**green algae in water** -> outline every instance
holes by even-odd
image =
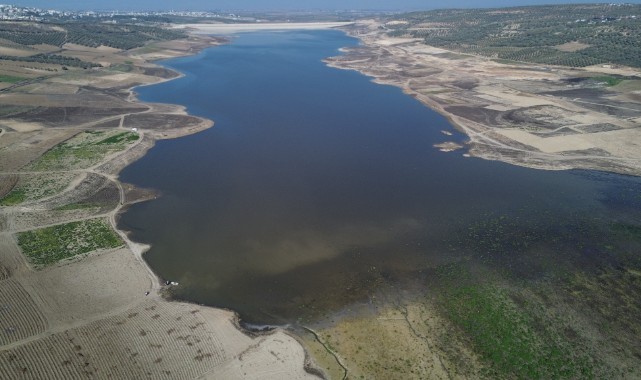
[[[596,372],[601,373],[600,363],[586,352],[581,342],[566,338],[568,321],[554,319],[545,312],[546,306],[530,295],[524,299],[519,288],[507,286],[495,272],[476,268],[469,262],[456,262],[437,267],[437,300],[445,316],[469,338],[475,351],[488,365],[485,375],[490,378],[597,378]]]

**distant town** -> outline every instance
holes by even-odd
[[[119,20],[136,21],[137,17],[146,19],[151,18],[176,17],[223,19],[238,22],[252,22],[257,21],[255,17],[240,16],[232,13],[199,11],[91,11],[63,11],[51,9],[43,9],[10,5],[0,4],[0,20],[27,21],[34,21],[38,22],[47,21],[77,20],[88,19],[102,19],[111,18],[115,20]]]

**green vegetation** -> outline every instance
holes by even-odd
[[[641,303],[637,296],[641,287],[641,259],[638,254],[641,247],[641,226],[629,220],[607,222],[602,219],[577,213],[561,221],[558,214],[543,210],[524,209],[512,215],[488,215],[472,223],[467,222],[449,245],[451,250],[464,259],[437,268],[434,282],[430,284],[442,314],[454,325],[454,332],[470,342],[471,346],[487,366],[484,372],[487,378],[599,378],[638,377],[638,359],[619,354],[617,350],[636,351],[637,343],[634,337],[641,333],[641,327],[637,317],[641,311]],[[638,210],[639,199],[637,194],[623,189],[611,194],[607,201]]]
[[[615,86],[622,82],[624,80],[621,78],[610,76],[598,76],[600,77],[596,77],[590,78],[593,80],[597,82],[604,83],[608,86]]]
[[[93,220],[78,221],[21,233],[17,235],[19,245],[22,251],[34,265],[42,267],[59,261],[99,249],[115,248],[124,244],[119,237],[103,219],[91,219]]]
[[[97,67],[101,67],[100,64],[83,61],[78,58],[52,54],[38,54],[30,56],[22,57],[12,56],[8,56],[0,55],[0,60],[5,60],[23,62],[30,62],[62,65],[72,67],[86,68]]]
[[[445,314],[471,341],[475,350],[490,366],[485,375],[490,378],[596,378],[597,364],[583,350],[579,343],[566,337],[568,323],[554,319],[547,315],[544,307],[531,297],[521,297],[518,288],[505,288],[497,285],[492,275],[475,276],[472,270],[461,264],[456,263],[438,267],[438,274],[442,287],[439,291],[439,302]]]
[[[61,47],[65,44],[72,43],[90,47],[108,46],[118,49],[127,50],[143,46],[149,42],[178,39],[186,36],[185,32],[150,26],[123,24],[116,24],[77,22],[71,22],[59,23],[11,22],[0,22],[0,38],[17,44],[29,46],[43,44]],[[31,62],[62,65],[64,71],[69,67],[89,68],[102,66],[100,64],[84,61],[77,58],[51,53],[40,53],[29,56],[18,56],[0,55],[0,60],[6,60],[22,62]],[[18,81],[18,78],[0,76],[2,82]]]
[[[184,32],[174,30],[164,29],[159,27],[134,25],[94,24],[92,23],[69,23],[60,25],[68,31],[67,42],[93,47],[97,47],[102,45],[120,49],[126,50],[142,46],[148,42],[153,41],[171,40],[185,37]]]
[[[15,189],[17,190],[13,190],[3,198],[1,199],[0,200],[0,206],[10,206],[18,204],[23,202],[26,198],[26,191],[23,189]]]
[[[126,132],[112,131],[107,132],[101,131],[93,131],[91,132],[83,132],[77,135],[73,138],[54,147],[29,166],[29,169],[38,171],[51,170],[61,170],[86,168],[98,163],[107,155],[124,149],[134,141],[138,140],[139,137],[137,133],[128,131]]]
[[[124,142],[130,142],[137,141],[139,137],[138,133],[130,132],[124,132],[108,137],[96,143],[97,145],[114,144],[118,144]]]
[[[33,201],[54,195],[64,190],[77,175],[76,173],[57,173],[55,174],[22,174],[17,178],[13,188],[5,197],[0,200],[0,205],[5,206],[15,205],[25,202]]]
[[[151,41],[158,41],[176,39],[185,37],[184,32],[160,28],[161,27],[124,24],[117,24],[73,22],[51,24],[45,23],[28,23],[0,23],[0,38],[5,39],[23,45],[32,45],[45,44],[62,47],[66,43],[72,43],[90,47],[107,46],[125,50],[142,46]]]
[[[0,74],[0,82],[9,83],[16,83],[26,79],[26,78]]]
[[[597,64],[609,63],[641,67],[641,19],[633,16],[641,14],[641,5],[627,4],[571,4],[495,9],[453,9],[411,13],[390,18],[404,23],[393,23],[385,25],[393,36],[409,36],[424,39],[426,44],[456,51],[480,55],[498,59],[579,67]],[[563,44],[574,44],[571,48],[561,49]]]

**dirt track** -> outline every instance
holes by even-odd
[[[360,46],[343,50],[346,54],[328,59],[327,63],[333,67],[356,70],[373,77],[375,82],[396,86],[446,117],[459,129],[469,137],[468,146],[470,155],[534,168],[557,170],[576,168],[601,170],[641,176],[641,110],[635,97],[641,86],[641,72],[621,69],[621,75],[640,78],[611,88],[592,84],[585,79],[597,75],[599,68],[573,69],[558,67],[538,67],[531,65],[497,63],[487,58],[461,54],[424,45],[421,40],[389,37],[376,21],[357,23],[345,30],[362,41]],[[601,75],[610,75],[612,70],[603,68]]]
[[[317,378],[305,369],[309,366],[303,347],[284,330],[276,330],[270,334],[254,336],[240,330],[233,312],[165,300],[161,295],[163,285],[141,257],[147,247],[130,241],[124,232],[117,231],[126,246],[114,249],[95,251],[39,269],[30,264],[16,243],[16,233],[97,217],[106,218],[115,231],[117,214],[129,204],[153,197],[152,192],[119,183],[118,174],[125,166],[144,155],[157,139],[178,137],[201,131],[214,125],[211,121],[187,115],[181,106],[138,103],[131,89],[135,85],[155,83],[177,77],[176,73],[152,64],[147,60],[190,54],[222,42],[208,37],[195,37],[185,41],[172,41],[159,44],[150,55],[140,51],[100,51],[100,59],[109,62],[135,61],[132,73],[114,73],[107,68],[84,74],[57,75],[5,91],[0,97],[0,106],[18,110],[0,121],[0,173],[2,198],[13,193],[16,203],[0,207],[0,378],[22,379],[149,378],[189,379],[194,378]],[[137,139],[105,154],[99,160],[66,158],[55,164],[74,168],[70,170],[34,170],[36,161],[63,142],[68,143],[82,132],[132,131],[134,127]],[[109,111],[95,113],[95,106]]]

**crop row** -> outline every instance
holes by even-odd
[[[31,297],[22,287],[19,283],[11,279],[0,281],[0,330],[0,346],[27,338],[42,332],[45,330],[46,323],[44,318],[33,301]]]
[[[32,62],[50,64],[54,64],[72,67],[88,68],[95,67],[101,67],[101,65],[96,63],[89,62],[83,61],[77,58],[53,54],[45,54],[43,53],[30,56],[22,57],[14,56],[0,55],[0,60],[5,60],[23,62]]]
[[[622,6],[602,5],[570,5],[512,8],[510,12],[497,12],[491,9],[443,10],[394,15],[392,19],[407,21],[389,26],[391,35],[408,35],[424,39],[426,44],[461,51],[466,51],[487,56],[539,63],[564,65],[577,67],[608,62],[641,68],[641,23],[641,19],[630,16],[641,13],[641,6],[629,4]],[[583,50],[572,52],[558,50],[554,47],[573,42],[578,42],[584,46]],[[422,24],[439,26],[437,28],[422,28]],[[506,52],[513,49],[511,54]]]
[[[122,246],[122,241],[109,225],[103,219],[93,219],[91,220],[77,221],[30,231],[22,232],[17,235],[19,246],[32,263],[37,266],[45,266],[69,258],[99,249],[107,249]]]
[[[150,41],[175,39],[184,37],[184,33],[152,26],[132,25],[118,25],[99,23],[89,23],[69,22],[71,23],[51,24],[13,23],[6,23],[0,24],[0,38],[5,39],[23,45],[32,45],[45,44],[62,47],[66,43],[73,43],[91,47],[97,47],[102,45],[125,50],[141,46]]]

